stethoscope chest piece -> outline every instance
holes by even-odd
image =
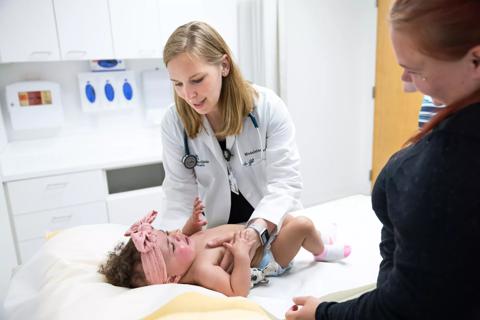
[[[186,154],[182,159],[182,161],[184,165],[187,169],[192,169],[196,166],[198,161],[196,156],[191,154]]]

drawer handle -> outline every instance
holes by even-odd
[[[42,59],[46,59],[53,54],[52,53],[51,51],[34,51],[30,53],[30,58],[33,59],[39,58]]]
[[[60,183],[54,183],[46,185],[45,189],[48,190],[53,190],[64,189],[68,184],[68,182],[62,182]]]
[[[72,217],[72,214],[68,215],[62,216],[58,216],[52,217],[51,222],[54,223],[65,223],[70,221]]]

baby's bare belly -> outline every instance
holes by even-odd
[[[197,259],[204,261],[202,262],[210,263],[214,265],[219,265],[223,258],[227,250],[226,248],[222,246],[211,248],[207,246],[207,242],[216,238],[221,238],[232,235],[236,232],[244,229],[244,225],[237,225],[230,224],[226,225],[223,225],[196,233],[193,237],[196,243],[197,251]],[[262,258],[263,254],[263,248],[261,245],[257,250],[251,262],[252,267],[258,266]]]

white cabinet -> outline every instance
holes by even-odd
[[[14,241],[8,213],[4,191],[3,184],[0,177],[0,244],[1,252],[0,275],[0,302],[3,302],[5,297],[10,279],[12,274],[12,270],[17,266],[17,259],[15,251]],[[4,319],[3,312],[3,303],[0,303],[0,319]]]
[[[65,175],[61,175],[32,179],[23,180],[8,182],[7,187],[10,199],[10,205],[14,214],[19,214],[50,209],[54,209],[78,204],[104,200],[106,193],[106,185],[103,172],[99,170],[95,170]]]
[[[163,47],[171,33],[179,26],[185,23],[195,20],[206,22],[216,29],[221,35],[227,43],[235,56],[238,54],[237,24],[237,0],[177,0],[173,1],[169,0],[158,0],[160,4],[159,6],[160,14],[160,25],[161,35],[160,40]]]
[[[51,0],[2,0],[0,3],[0,62],[37,61],[48,61],[60,59],[55,22],[54,12]]]
[[[107,59],[116,58],[126,59],[149,58],[161,58],[164,44],[172,32],[180,25],[193,20],[205,21],[213,26],[227,42],[235,56],[238,56],[237,33],[237,0],[145,0],[139,1],[119,0],[0,0],[0,62],[42,61]]]
[[[46,240],[46,236],[48,232],[57,231],[80,225],[91,224],[97,224],[108,223],[105,201],[96,201],[98,202],[89,203],[52,210],[48,210],[20,215],[14,215],[14,221],[20,255],[20,259],[24,262],[35,253]]]
[[[108,0],[53,0],[55,10],[61,54],[62,60],[110,59],[114,57]]]
[[[109,2],[114,49],[116,58],[124,59],[147,58],[162,58],[162,48],[160,40],[160,32],[158,0],[143,0],[138,2],[129,0],[110,0]]]
[[[14,224],[20,257],[23,262],[35,252],[45,240],[45,233],[83,224],[108,223],[108,217],[105,200],[107,193],[107,187],[103,170],[94,170],[84,172],[7,182],[6,187],[9,200],[12,218]]]
[[[128,226],[137,221],[153,210],[157,211],[162,216],[165,212],[164,208],[165,200],[165,196],[161,186],[154,187],[131,191],[114,194],[108,196],[106,201],[110,219],[110,223],[123,224]]]

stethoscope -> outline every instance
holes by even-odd
[[[196,155],[190,154],[188,143],[188,137],[186,132],[184,129],[184,148],[185,154],[182,158],[182,162],[187,169],[191,169],[195,168],[198,164],[198,159]],[[258,137],[260,146],[260,154],[262,160],[263,158],[264,148],[259,128],[258,123],[255,116],[251,113],[249,113],[248,116],[251,120],[257,132]],[[244,158],[242,157],[237,142],[236,149],[240,163],[244,166],[250,166],[254,163],[251,161],[244,161]],[[223,152],[223,156],[227,162],[229,161],[232,156],[232,153],[228,147]]]

